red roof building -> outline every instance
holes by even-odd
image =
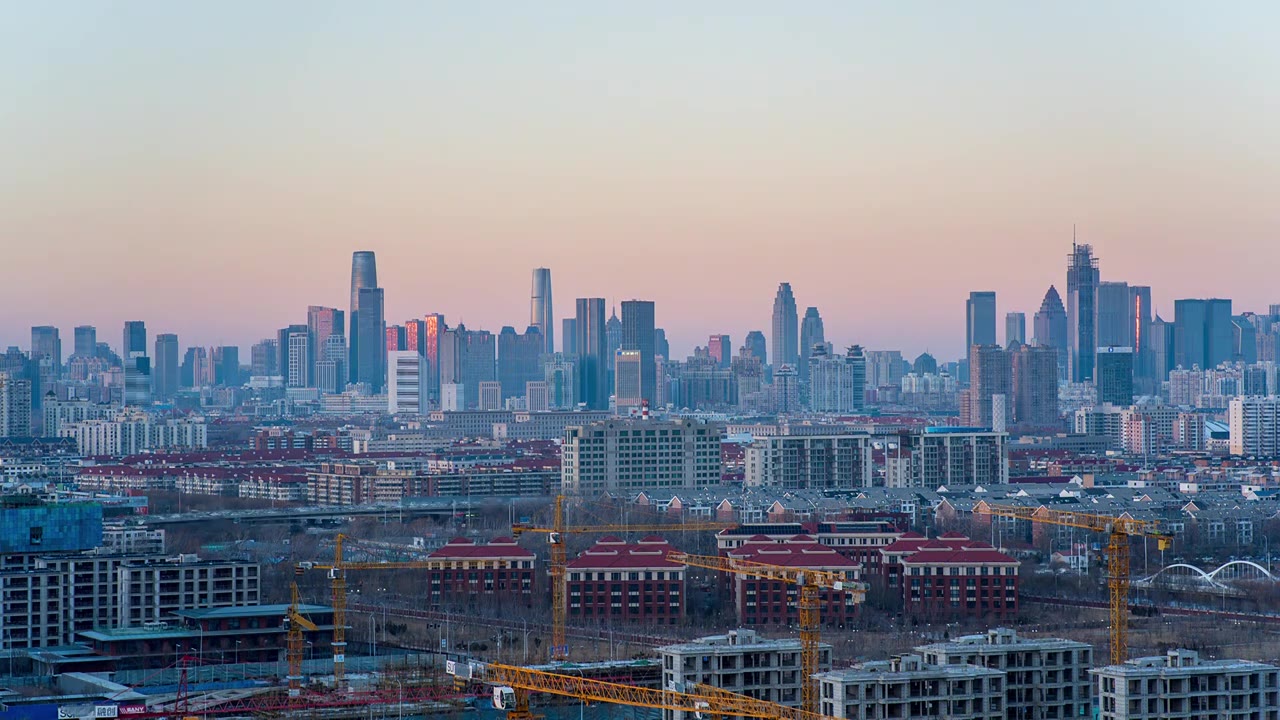
[[[534,569],[536,558],[534,553],[520,546],[510,537],[495,538],[486,544],[477,544],[470,539],[458,537],[428,555],[430,566],[428,570],[429,596],[432,607],[444,605],[470,605],[483,598],[489,597],[514,600],[526,607],[532,607],[534,592]]]
[[[814,536],[800,534],[784,540],[763,535],[754,536],[736,548],[726,551],[728,557],[778,566],[812,569],[841,573],[852,583],[861,579],[861,565],[829,546],[821,544]],[[798,585],[776,581],[768,581],[736,574],[732,579],[731,591],[740,624],[747,626],[773,624],[795,625],[798,621]],[[856,607],[863,597],[844,592],[823,590],[820,596],[820,607],[822,622],[829,625],[843,624],[856,613]]]
[[[685,580],[686,566],[666,558],[675,548],[658,536],[649,536],[636,543],[628,543],[614,536],[608,536],[601,539],[567,565],[567,616],[570,622],[641,622],[674,625],[685,613]]]
[[[1019,561],[984,542],[972,540],[958,533],[947,533],[931,540],[914,533],[909,533],[883,549],[882,573],[886,586],[900,592],[906,613],[938,619],[964,617],[988,617],[1003,618],[1016,614],[1018,606],[1017,590]]]

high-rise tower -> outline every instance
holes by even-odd
[[[622,336],[620,350],[639,352],[639,379],[640,399],[656,403],[655,325],[655,310],[653,301],[630,300],[622,302]]]
[[[575,345],[578,357],[578,386],[577,401],[586,404],[589,409],[600,410],[607,409],[609,392],[608,384],[607,341],[605,326],[605,300],[601,298],[579,298],[576,302],[575,330],[576,334]]]
[[[124,322],[123,342],[121,358],[127,360],[132,352],[147,355],[147,335],[144,321],[128,321]]]
[[[361,373],[360,360],[362,356],[361,345],[367,339],[360,337],[360,291],[377,288],[376,259],[373,251],[355,251],[353,255],[352,264],[348,342],[349,360],[348,369],[351,382],[359,382],[362,376],[370,373]],[[385,335],[382,328],[378,327],[376,336],[368,338],[367,342],[383,350],[385,343]],[[382,376],[380,362],[377,371],[378,377]],[[381,384],[380,379],[376,384]]]
[[[789,364],[795,366],[799,360],[798,345],[798,327],[799,323],[797,307],[790,283],[784,282],[779,285],[773,305],[772,322],[771,352],[774,365]]]
[[[1097,261],[1089,244],[1075,244],[1073,237],[1073,248],[1069,260],[1067,280],[1068,379],[1073,382],[1082,382],[1093,379],[1097,345],[1096,328],[1096,301],[1100,275]]]
[[[1055,287],[1051,285],[1045,295],[1039,310],[1034,316],[1033,339],[1035,345],[1055,348],[1058,354],[1058,371],[1060,375],[1064,374],[1067,367],[1067,352],[1068,340],[1066,312],[1059,294]]]
[[[552,296],[551,270],[547,268],[535,268],[533,274],[531,300],[531,316],[530,325],[538,328],[544,340],[544,353],[549,354],[554,353],[554,320]]]
[[[177,334],[165,333],[155,335],[154,363],[152,371],[152,395],[155,400],[164,401],[172,400],[177,393],[179,385],[179,342]]]
[[[997,344],[996,335],[996,293],[992,291],[977,291],[971,292],[966,303],[966,357],[972,362],[972,346],[977,345],[993,345]]]
[[[356,318],[355,331],[351,340],[352,344],[358,344],[358,349],[353,355],[358,366],[355,382],[363,382],[368,384],[371,393],[379,393],[384,385],[386,377],[386,327],[384,315],[384,294],[382,288],[360,288],[358,296],[358,309],[352,313]]]
[[[800,328],[800,338],[798,374],[801,380],[805,382],[809,381],[809,362],[814,352],[815,345],[825,345],[825,333],[823,321],[816,307],[811,306],[806,309]]]

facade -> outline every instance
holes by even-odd
[[[318,505],[338,505],[393,504],[408,496],[423,496],[433,494],[428,484],[429,479],[412,471],[388,468],[373,462],[351,463],[320,463],[318,469],[307,473],[306,501]]]
[[[801,672],[801,643],[797,638],[767,639],[748,629],[737,629],[722,635],[705,637],[678,644],[659,647],[657,651],[663,662],[663,687],[690,687],[701,684],[790,707],[800,706],[803,679]],[[820,673],[831,670],[831,647],[825,643],[820,645],[818,663]],[[695,720],[682,712],[666,711],[663,720]]]
[[[652,402],[657,401],[657,384],[655,350],[655,306],[652,301],[634,300],[622,301],[622,324],[621,351],[638,353],[639,388],[638,398]]]
[[[567,355],[577,355],[577,317],[563,319],[561,331],[561,352]]]
[[[1134,352],[1132,347],[1098,347],[1096,362],[1096,376],[1097,398],[1099,403],[1108,403],[1119,406],[1128,406],[1134,401]]]
[[[1022,345],[1009,351],[1012,377],[1012,417],[1015,425],[1031,428],[1043,428],[1060,426],[1061,422],[1058,410],[1058,349],[1046,346]]]
[[[606,410],[609,406],[609,360],[607,356],[608,348],[605,324],[605,300],[601,298],[578,298],[576,305],[577,315],[575,325],[576,337],[578,390],[575,394],[579,403],[584,403],[590,410]]]
[[[866,376],[866,358],[861,346],[855,345],[848,349],[844,357],[828,355],[825,350],[815,349],[809,360],[810,394],[810,407],[814,412],[851,413],[862,412],[865,408]]]
[[[398,413],[423,414],[427,413],[426,359],[415,350],[388,352],[388,369],[387,390],[388,412],[392,414]]]
[[[1094,257],[1091,245],[1075,243],[1073,238],[1072,253],[1069,257],[1067,277],[1067,303],[1068,379],[1072,382],[1085,382],[1093,379],[1093,365],[1096,349],[1098,345],[1095,331],[1097,290],[1099,282],[1098,260]]]
[[[555,353],[555,338],[551,272],[550,268],[535,268],[533,272],[531,299],[531,307],[530,326],[538,329],[543,345],[538,355]]]
[[[145,355],[147,351],[147,333],[144,321],[126,321],[124,325],[122,347],[120,354],[121,358],[128,358],[131,353],[140,353]]]
[[[643,490],[693,489],[718,484],[721,477],[721,443],[724,428],[718,424],[687,420],[672,421],[611,419],[602,422],[566,427],[562,450],[562,487],[565,493],[593,497],[605,493],[634,494]]]
[[[1134,318],[1131,289],[1127,282],[1117,281],[1103,281],[1098,283],[1096,302],[1096,337],[1099,348],[1114,346],[1133,347]]]
[[[542,360],[547,342],[536,325],[530,325],[523,334],[518,334],[512,326],[504,326],[497,337],[497,379],[501,386],[501,395],[503,399],[523,396],[527,382],[543,380]]]
[[[972,349],[974,345],[996,345],[998,341],[996,335],[996,293],[992,291],[971,292],[966,302],[966,347],[969,359],[972,365]]]
[[[356,376],[354,382],[367,384],[371,393],[378,394],[383,388],[385,380],[386,348],[385,342],[386,326],[384,315],[384,296],[382,288],[360,288],[358,292],[359,304],[357,311],[353,311],[353,322],[357,331],[349,339],[349,348],[354,358]]]
[[[748,333],[744,342],[744,347],[749,354],[759,360],[761,366],[768,365],[767,343],[762,331],[755,330]]]
[[[480,407],[480,383],[497,381],[495,358],[496,343],[493,334],[485,330],[471,331],[461,324],[445,331],[441,339],[439,353],[441,383],[442,387],[453,385],[460,388],[459,398],[463,401],[455,409],[472,409]],[[445,392],[442,388],[442,406]],[[501,385],[497,394],[501,395]]]
[[[778,543],[799,535],[807,535],[816,539],[819,544],[832,548],[860,566],[862,576],[872,578],[881,576],[882,557],[880,549],[896,541],[902,534],[901,527],[905,527],[906,520],[900,516],[892,519],[872,519],[807,523],[750,523],[720,531],[716,537],[718,550],[722,555],[762,536]]]
[[[1011,384],[1012,376],[1009,351],[996,344],[985,344],[970,347],[968,415],[962,414],[962,424],[988,428],[993,428],[997,413],[1004,417],[1009,417],[1008,401],[1013,397]],[[997,403],[1002,404],[1000,408],[994,407]]]
[[[728,368],[732,360],[733,350],[730,336],[726,334],[713,334],[709,336],[707,348],[709,356],[722,368]]]
[[[477,399],[476,408],[482,411],[492,411],[501,410],[503,405],[502,398],[502,384],[496,381],[490,380],[477,383]]]
[[[1232,359],[1232,305],[1230,299],[1180,299],[1175,301],[1174,340],[1175,353],[1174,364],[1188,370],[1196,366],[1202,370],[1213,368]]]
[[[382,318],[378,317],[378,322],[369,322],[363,329],[360,324],[361,290],[371,290],[378,287],[375,253],[371,251],[357,251],[353,253],[350,290],[350,301],[348,317],[349,327],[348,338],[349,360],[347,366],[350,374],[349,381],[353,383],[360,382],[368,372],[361,369],[361,358],[376,354],[369,352],[362,354],[361,345],[369,342],[382,348],[384,336],[381,326]],[[366,338],[361,333],[374,328],[378,330],[374,337]],[[376,313],[382,315],[381,306]]]
[[[1240,456],[1269,457],[1280,457],[1280,397],[1270,396],[1246,396],[1232,398],[1228,410],[1228,421],[1230,437],[1229,446],[1231,454]],[[1203,436],[1203,416],[1193,415],[1201,419],[1194,425],[1188,419],[1189,429],[1184,431],[1184,435],[1194,435],[1197,431]]]
[[[549,409],[568,410],[575,408],[579,402],[577,394],[579,387],[577,373],[577,357],[562,353],[557,353],[544,359],[543,378],[547,388]]]
[[[1004,344],[1006,348],[1012,348],[1014,344],[1025,345],[1027,341],[1026,334],[1026,315],[1022,312],[1008,312],[1005,318],[1005,340]]]
[[[907,434],[901,437],[901,446],[910,464],[909,476],[913,487],[933,489],[944,486],[959,485],[963,486],[1002,484],[1008,484],[1008,454],[1006,434],[982,428],[962,428],[928,427],[921,432]]]
[[[647,399],[644,395],[642,387],[643,359],[641,352],[634,350],[620,350],[616,352],[614,361],[615,371],[615,410],[618,415],[625,416],[631,411],[640,409]]]
[[[938,666],[976,666],[1005,672],[1005,717],[1011,720],[1062,720],[1092,716],[1092,682],[1089,672],[1092,665],[1092,645],[1065,639],[1020,637],[1013,629],[995,628],[985,634],[959,637],[953,640],[914,648],[926,664]]]
[[[1183,649],[1168,650],[1167,655],[1132,659],[1122,664],[1099,668],[1091,671],[1097,680],[1098,716],[1102,720],[1191,720],[1195,718],[1254,718],[1272,720],[1280,716],[1280,668],[1272,665],[1242,660],[1204,660],[1194,651]]]
[[[133,351],[124,357],[124,387],[123,398],[125,406],[143,407],[151,404],[151,367],[150,358],[146,356],[145,351]]]
[[[302,388],[312,386],[311,372],[315,369],[311,353],[313,344],[311,337],[305,326],[299,325],[291,327],[286,336],[286,361],[284,374],[287,388]]]
[[[199,419],[159,419],[139,412],[120,412],[111,419],[94,419],[61,424],[59,437],[74,438],[79,453],[83,456],[124,456],[162,448],[179,448],[194,449],[207,447],[207,425]]]
[[[522,548],[511,537],[498,537],[483,545],[459,536],[428,555],[427,580],[431,607],[435,608],[444,605],[474,605],[477,601],[490,598],[505,606],[512,604],[527,608],[532,606],[535,595],[535,554]]]
[[[904,610],[911,615],[922,616],[936,621],[970,617],[988,617],[1003,618],[1015,616],[1018,608],[1018,571],[1021,563],[984,542],[973,540],[957,533],[947,533],[931,540],[914,533],[909,533],[882,549],[882,577],[886,587],[901,594]]]
[[[821,544],[812,536],[803,534],[781,539],[761,535],[748,538],[743,544],[725,553],[732,558],[778,566],[826,571],[842,575],[852,586],[861,580],[861,565],[831,547]],[[796,626],[799,622],[798,603],[799,586],[790,583],[734,574],[729,580],[738,623],[745,626],[772,625]],[[822,590],[819,595],[820,621],[829,626],[843,625],[854,618],[863,595],[833,590]]]
[[[925,663],[919,655],[907,654],[884,661],[863,663],[850,669],[832,671],[818,675],[820,690],[820,712],[823,716],[853,720],[932,720],[936,718],[951,720],[1005,720],[1004,693],[1004,672],[968,665],[933,665]]]
[[[649,536],[636,543],[628,543],[616,537],[607,535],[566,565],[566,597],[568,622],[576,624],[632,622],[647,624],[675,625],[685,612],[685,580],[686,566],[669,560],[667,556],[675,549],[661,537]]]
[[[744,481],[745,486],[790,489],[847,489],[872,485],[873,473],[871,438],[863,433],[842,435],[810,436],[782,435],[757,439],[746,449],[745,458],[746,467]]]
[[[83,325],[75,327],[73,332],[74,346],[74,356],[85,358],[97,357],[97,350],[96,327],[87,325]]]
[[[774,300],[772,317],[771,350],[772,360],[775,365],[785,365],[797,366],[799,359],[798,349],[799,335],[799,324],[797,307],[790,283],[780,283]]]
[[[20,377],[16,372],[0,371],[0,437],[11,438],[32,436],[32,393],[30,380]]]
[[[345,337],[346,331],[345,324],[346,318],[343,310],[321,306],[308,306],[307,321],[308,332],[311,342],[309,353],[313,367],[308,371],[313,385],[321,387],[323,391],[332,392],[346,384],[346,378],[343,378],[341,385],[332,384],[322,385],[318,382],[319,364],[327,360],[333,361],[336,365],[340,361],[345,368],[346,356],[332,357],[328,351],[330,339],[334,337],[343,337],[342,348],[346,350]]]

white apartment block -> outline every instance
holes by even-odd
[[[1235,397],[1230,401],[1228,413],[1229,429],[1229,449],[1231,454],[1264,457],[1273,457],[1280,454],[1280,397],[1259,396]]]
[[[871,437],[865,434],[837,434],[822,436],[791,436],[787,435],[759,438],[747,447],[745,457],[745,485],[786,489],[841,489],[870,486],[873,478]]]
[[[739,629],[723,635],[705,637],[687,642],[658,648],[663,664],[663,687],[691,686],[697,684],[705,684],[731,692],[792,707],[799,707],[803,677],[801,671],[801,644],[798,638],[772,639],[761,638],[754,630]],[[822,643],[819,653],[819,670],[825,672],[831,669],[831,646]],[[665,711],[663,720],[685,720],[683,712]]]
[[[427,411],[427,392],[428,388],[426,359],[416,351],[391,351],[387,353],[387,391],[388,413],[393,414],[399,413],[422,414]]]
[[[911,487],[935,489],[942,486],[1008,484],[1009,478],[1007,438],[1006,433],[970,428],[929,427],[920,432],[901,436],[910,464],[909,470]]]
[[[62,424],[59,436],[75,438],[79,454],[85,456],[124,456],[160,448],[207,448],[207,426],[203,421],[191,420],[156,420],[144,414],[122,414],[112,420],[91,420]]]
[[[643,490],[695,489],[719,483],[721,476],[721,443],[723,431],[722,425],[691,420],[660,421],[641,419],[612,419],[588,425],[566,427],[562,450],[562,490],[567,493],[591,496],[614,492],[632,495]]]
[[[1166,655],[1133,659],[1121,664],[1091,670],[1097,680],[1099,720],[1277,720],[1280,716],[1280,667],[1245,660],[1202,660],[1194,650],[1169,650]]]
[[[1059,720],[1092,716],[1092,679],[1089,674],[1092,661],[1092,646],[1067,639],[1019,637],[1013,629],[998,628],[981,635],[964,636],[951,641],[916,647],[915,651],[930,665],[970,665],[1003,671],[1005,675],[1005,709],[1008,720]]]
[[[924,663],[919,655],[901,655],[887,661],[871,662],[849,669],[819,674],[820,690],[819,712],[824,716],[854,720],[934,720],[941,717],[950,720],[1005,720],[1004,699],[1004,672],[968,665],[932,665]]]

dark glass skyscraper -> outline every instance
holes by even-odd
[[[605,300],[601,298],[579,298],[576,302],[576,315],[575,322],[576,340],[575,344],[578,352],[578,401],[585,404],[589,409],[602,410],[607,409],[609,396],[607,354],[608,349],[605,325]]]
[[[1133,352],[1131,347],[1098,347],[1097,354],[1096,376],[1097,398],[1099,403],[1110,404],[1123,407],[1133,403]]]
[[[155,335],[154,365],[152,375],[153,398],[158,401],[168,401],[174,398],[179,388],[179,342],[177,334],[165,333]]]
[[[656,370],[654,344],[655,338],[655,307],[652,301],[631,300],[622,302],[622,334],[620,350],[640,352],[640,398],[656,402]]]
[[[1039,310],[1035,315],[1033,328],[1034,342],[1037,346],[1053,347],[1058,353],[1058,371],[1061,376],[1065,373],[1068,361],[1068,338],[1066,313],[1060,295],[1052,284],[1045,295]]]
[[[1087,244],[1077,244],[1073,242],[1073,249],[1069,259],[1067,278],[1068,379],[1073,382],[1083,382],[1093,379],[1096,350],[1096,310],[1097,290],[1100,277],[1097,260],[1093,255],[1093,248]]]
[[[798,375],[802,381],[807,382],[809,378],[809,361],[813,353],[815,344],[825,344],[825,331],[823,321],[816,307],[811,306],[806,309],[800,328],[800,338]]]
[[[367,350],[362,353],[361,346],[365,339],[360,336],[361,325],[359,317],[361,290],[377,288],[376,260],[373,251],[357,251],[353,253],[351,279],[351,292],[349,320],[348,347],[350,358],[348,369],[351,381],[358,382],[368,374],[360,369],[360,361],[362,357],[372,357]],[[382,349],[385,342],[382,324],[382,310],[379,298],[377,333],[366,342]],[[376,325],[371,323],[367,326],[372,330]]]
[[[144,321],[127,321],[124,323],[123,342],[121,357],[127,360],[132,352],[147,355],[147,333]]]
[[[383,289],[374,287],[359,289],[357,309],[353,314],[355,331],[351,340],[352,344],[358,343],[359,349],[353,355],[358,366],[358,370],[355,381],[367,383],[372,393],[379,393],[384,386],[386,378],[386,327],[384,318]]]
[[[1175,348],[1175,364],[1186,369],[1196,366],[1208,370],[1232,359],[1232,304],[1230,299],[1182,299],[1175,301],[1174,338]]]
[[[1098,283],[1096,302],[1096,335],[1099,348],[1118,347],[1132,347],[1133,307],[1130,286],[1125,282],[1109,281]]]
[[[313,382],[316,378],[315,365],[325,359],[325,350],[329,337],[336,335],[345,335],[345,312],[339,309],[320,306],[308,306],[308,312],[307,323],[310,335],[311,348],[309,353],[313,367],[310,374]]]
[[[747,333],[744,346],[751,355],[759,360],[762,366],[768,364],[767,349],[767,344],[763,332],[758,330],[754,330]]]
[[[62,354],[60,336],[58,328],[53,326],[36,326],[31,328],[31,359],[49,368],[51,372],[43,374],[57,375],[62,363]]]
[[[661,328],[655,328],[654,351],[655,356],[660,357],[664,360],[670,360],[670,347],[666,336],[665,329]]]
[[[773,361],[774,365],[789,364],[794,366],[798,364],[799,323],[797,306],[789,283],[784,282],[779,285],[774,301],[772,317],[772,335],[771,340]]]
[[[428,404],[430,408],[436,409],[440,408],[440,390],[441,380],[439,351],[442,334],[447,330],[444,314],[433,313],[425,315],[423,330],[422,351],[426,360],[427,370],[427,375],[426,379]]]
[[[972,364],[972,346],[977,345],[997,345],[996,334],[996,293],[992,291],[971,292],[966,303],[966,356]]]
[[[74,329],[74,355],[85,358],[92,358],[96,356],[97,351],[96,328],[93,326],[84,325],[78,326]]]
[[[524,397],[526,393],[526,383],[543,380],[543,369],[540,361],[545,349],[545,342],[537,326],[530,325],[524,334],[518,334],[512,326],[503,326],[497,338],[497,378],[501,385],[503,398]]]
[[[577,341],[576,318],[565,318],[562,322],[561,340],[562,346],[562,352],[567,355],[577,355],[577,349],[576,343]]]
[[[531,300],[531,317],[530,324],[538,329],[544,340],[544,353],[550,354],[555,352],[554,339],[554,318],[552,296],[551,272],[549,268],[536,268],[533,273]]]

